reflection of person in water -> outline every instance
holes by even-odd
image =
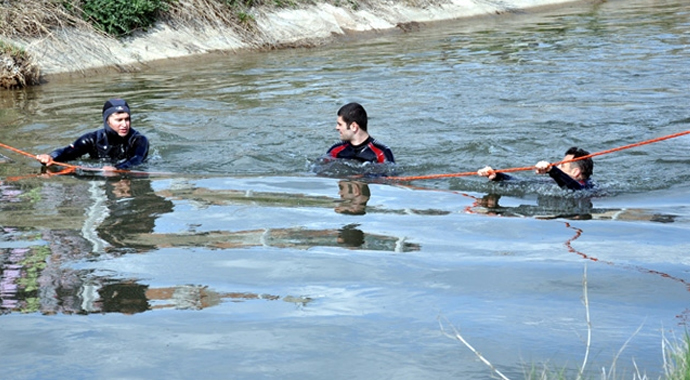
[[[182,285],[158,288],[153,288],[148,285],[140,284],[133,280],[123,280],[94,277],[84,281],[84,289],[80,293],[82,300],[81,305],[84,309],[79,313],[113,313],[134,314],[157,309],[198,310],[218,305],[225,300],[236,302],[255,300],[264,300],[268,301],[279,300],[280,296],[247,292],[237,292],[219,293],[205,286],[197,285]],[[297,302],[301,304],[306,304],[312,300],[308,297],[296,297],[286,296],[281,298],[287,302]]]
[[[475,204],[471,208],[471,212],[493,215],[525,217],[526,216],[541,219],[550,219],[561,218],[575,220],[622,220],[645,221],[664,223],[670,223],[675,221],[676,215],[658,213],[642,209],[618,209],[594,208],[590,197],[579,197],[569,198],[540,195],[537,199],[537,205],[521,205],[513,207],[504,207],[499,204],[500,195],[494,194],[488,194],[481,198],[476,198]]]
[[[339,244],[348,247],[358,248],[363,246],[365,242],[365,236],[364,232],[357,228],[358,225],[354,224],[350,224],[345,226],[338,231],[337,242]]]
[[[161,197],[154,192],[149,179],[139,179],[117,178],[106,180],[105,186],[108,199],[107,205],[108,215],[97,228],[98,236],[113,246],[119,248],[131,248],[150,249],[152,246],[136,246],[127,241],[127,237],[137,235],[152,233],[155,226],[155,221],[159,215],[171,212],[174,204],[169,200]]]
[[[103,285],[98,291],[100,298],[100,312],[106,313],[111,312],[118,312],[126,314],[132,314],[144,312],[150,309],[146,293],[148,286],[129,281],[127,282],[116,282]]]
[[[341,200],[335,208],[336,213],[355,215],[364,215],[366,212],[366,205],[371,196],[369,186],[365,183],[357,181],[343,180],[338,183]]]
[[[295,194],[265,193],[248,193],[244,191],[213,190],[201,188],[158,192],[154,197],[163,197],[165,203],[159,199],[152,200],[163,205],[153,208],[145,204],[140,207],[144,208],[149,207],[150,212],[142,212],[140,218],[150,224],[139,223],[138,231],[129,227],[124,217],[133,212],[131,207],[124,209],[120,218],[110,214],[99,229],[99,233],[106,235],[109,243],[122,247],[145,247],[149,249],[168,247],[206,247],[212,249],[229,249],[260,246],[279,248],[308,249],[319,246],[324,247],[344,247],[350,249],[364,249],[386,251],[405,252],[419,249],[419,245],[407,242],[404,238],[375,234],[365,234],[361,231],[346,226],[342,229],[308,229],[300,227],[280,228],[263,228],[237,231],[221,230],[204,231],[197,233],[187,230],[174,233],[163,233],[151,232],[156,215],[165,212],[168,199],[182,200],[192,199],[196,202],[215,205],[255,203],[259,201],[270,206],[274,204],[291,207],[300,204],[316,205],[320,207],[333,207],[333,197],[310,197],[300,196],[301,203],[294,202]],[[338,213],[361,215],[365,213],[366,204],[370,197],[369,185],[361,182],[344,180],[339,183],[340,202],[334,207]],[[109,193],[123,193],[124,189],[115,190],[115,185],[111,184]],[[121,231],[110,231],[116,224]],[[136,198],[145,199],[142,195]],[[134,190],[132,196],[137,195]]]
[[[544,219],[560,218],[575,219],[579,220],[586,219],[591,219],[592,203],[590,197],[568,198],[553,196],[539,195],[537,198],[537,205],[521,205],[513,207],[503,207],[499,205],[499,200],[501,196],[497,194],[487,194],[486,196],[477,199],[473,208],[473,212],[483,213],[490,215],[513,216],[525,217],[526,216]]]

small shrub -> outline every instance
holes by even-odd
[[[168,0],[83,0],[81,7],[84,19],[90,21],[98,28],[110,35],[117,37],[121,37],[129,35],[139,29],[146,30],[156,22],[156,18],[157,12],[167,10]]]
[[[34,61],[24,50],[0,41],[0,88],[9,89],[15,89],[38,84],[40,80],[40,71]]]

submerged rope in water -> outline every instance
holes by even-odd
[[[581,160],[593,157],[611,153],[635,147],[649,144],[682,136],[690,134],[690,130],[643,141],[623,146],[602,151],[568,160],[559,161],[551,164],[552,166],[556,166],[562,164]],[[427,175],[417,176],[395,177],[387,177],[387,179],[398,181],[407,181],[429,179],[434,179],[455,177],[470,176],[479,174],[475,171],[473,172],[449,173],[445,174]],[[534,165],[529,167],[522,167],[503,169],[497,169],[493,172],[500,173],[504,173],[534,170]]]

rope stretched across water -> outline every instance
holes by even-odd
[[[160,174],[169,175],[173,173],[163,173],[147,172],[137,171],[118,169],[112,170],[108,170],[101,168],[86,167],[64,163],[63,162],[51,161],[50,165],[54,165],[66,168],[57,173],[62,174],[69,174],[74,172],[77,170],[97,172],[119,173],[142,174],[150,175],[155,174]],[[2,143],[0,143],[0,147],[5,148],[19,154],[38,160],[38,155],[34,155],[32,154]]]
[[[688,130],[644,141],[606,150],[567,160],[551,163],[552,166],[556,166],[562,164],[581,160],[593,157],[611,153],[635,147],[649,144],[690,134],[690,130]],[[387,179],[398,181],[407,181],[433,179],[457,177],[478,175],[477,171],[471,172],[449,173],[444,174],[397,177],[387,177]],[[536,166],[530,166],[528,167],[521,167],[502,169],[496,169],[492,172],[499,173],[505,173],[534,170]]]
[[[678,137],[690,134],[689,130],[644,141],[606,150],[567,160],[551,163],[552,167],[562,164],[581,160],[632,148]],[[478,175],[476,171],[471,172],[451,173],[431,175],[396,177],[388,177],[388,179],[398,181],[407,181],[446,178]],[[50,164],[64,167],[72,170],[66,172],[73,172],[77,170],[92,171],[106,171],[105,169],[99,168],[91,168],[53,161]],[[492,170],[496,173],[506,173],[522,171],[529,171],[535,169],[534,165],[527,167],[521,167]],[[20,150],[0,142],[0,146],[7,149],[34,159],[38,159],[38,156]],[[116,169],[107,172],[123,173],[156,174],[151,172],[138,172],[127,170]],[[157,173],[168,175],[173,173]]]

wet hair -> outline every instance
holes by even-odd
[[[356,122],[363,131],[367,132],[367,123],[368,119],[367,114],[363,106],[357,103],[349,103],[341,107],[337,112],[337,116],[341,116],[343,120],[349,126],[352,122]]]
[[[111,99],[106,101],[103,107],[103,121],[106,122],[109,116],[115,113],[126,113],[131,114],[129,107],[126,101],[122,99]]]
[[[581,176],[583,180],[589,179],[593,172],[593,160],[590,158],[586,158],[584,159],[572,162],[572,164],[579,168],[581,172]],[[587,156],[591,153],[587,151],[577,147],[570,147],[565,153],[566,156],[571,154],[575,158]]]

